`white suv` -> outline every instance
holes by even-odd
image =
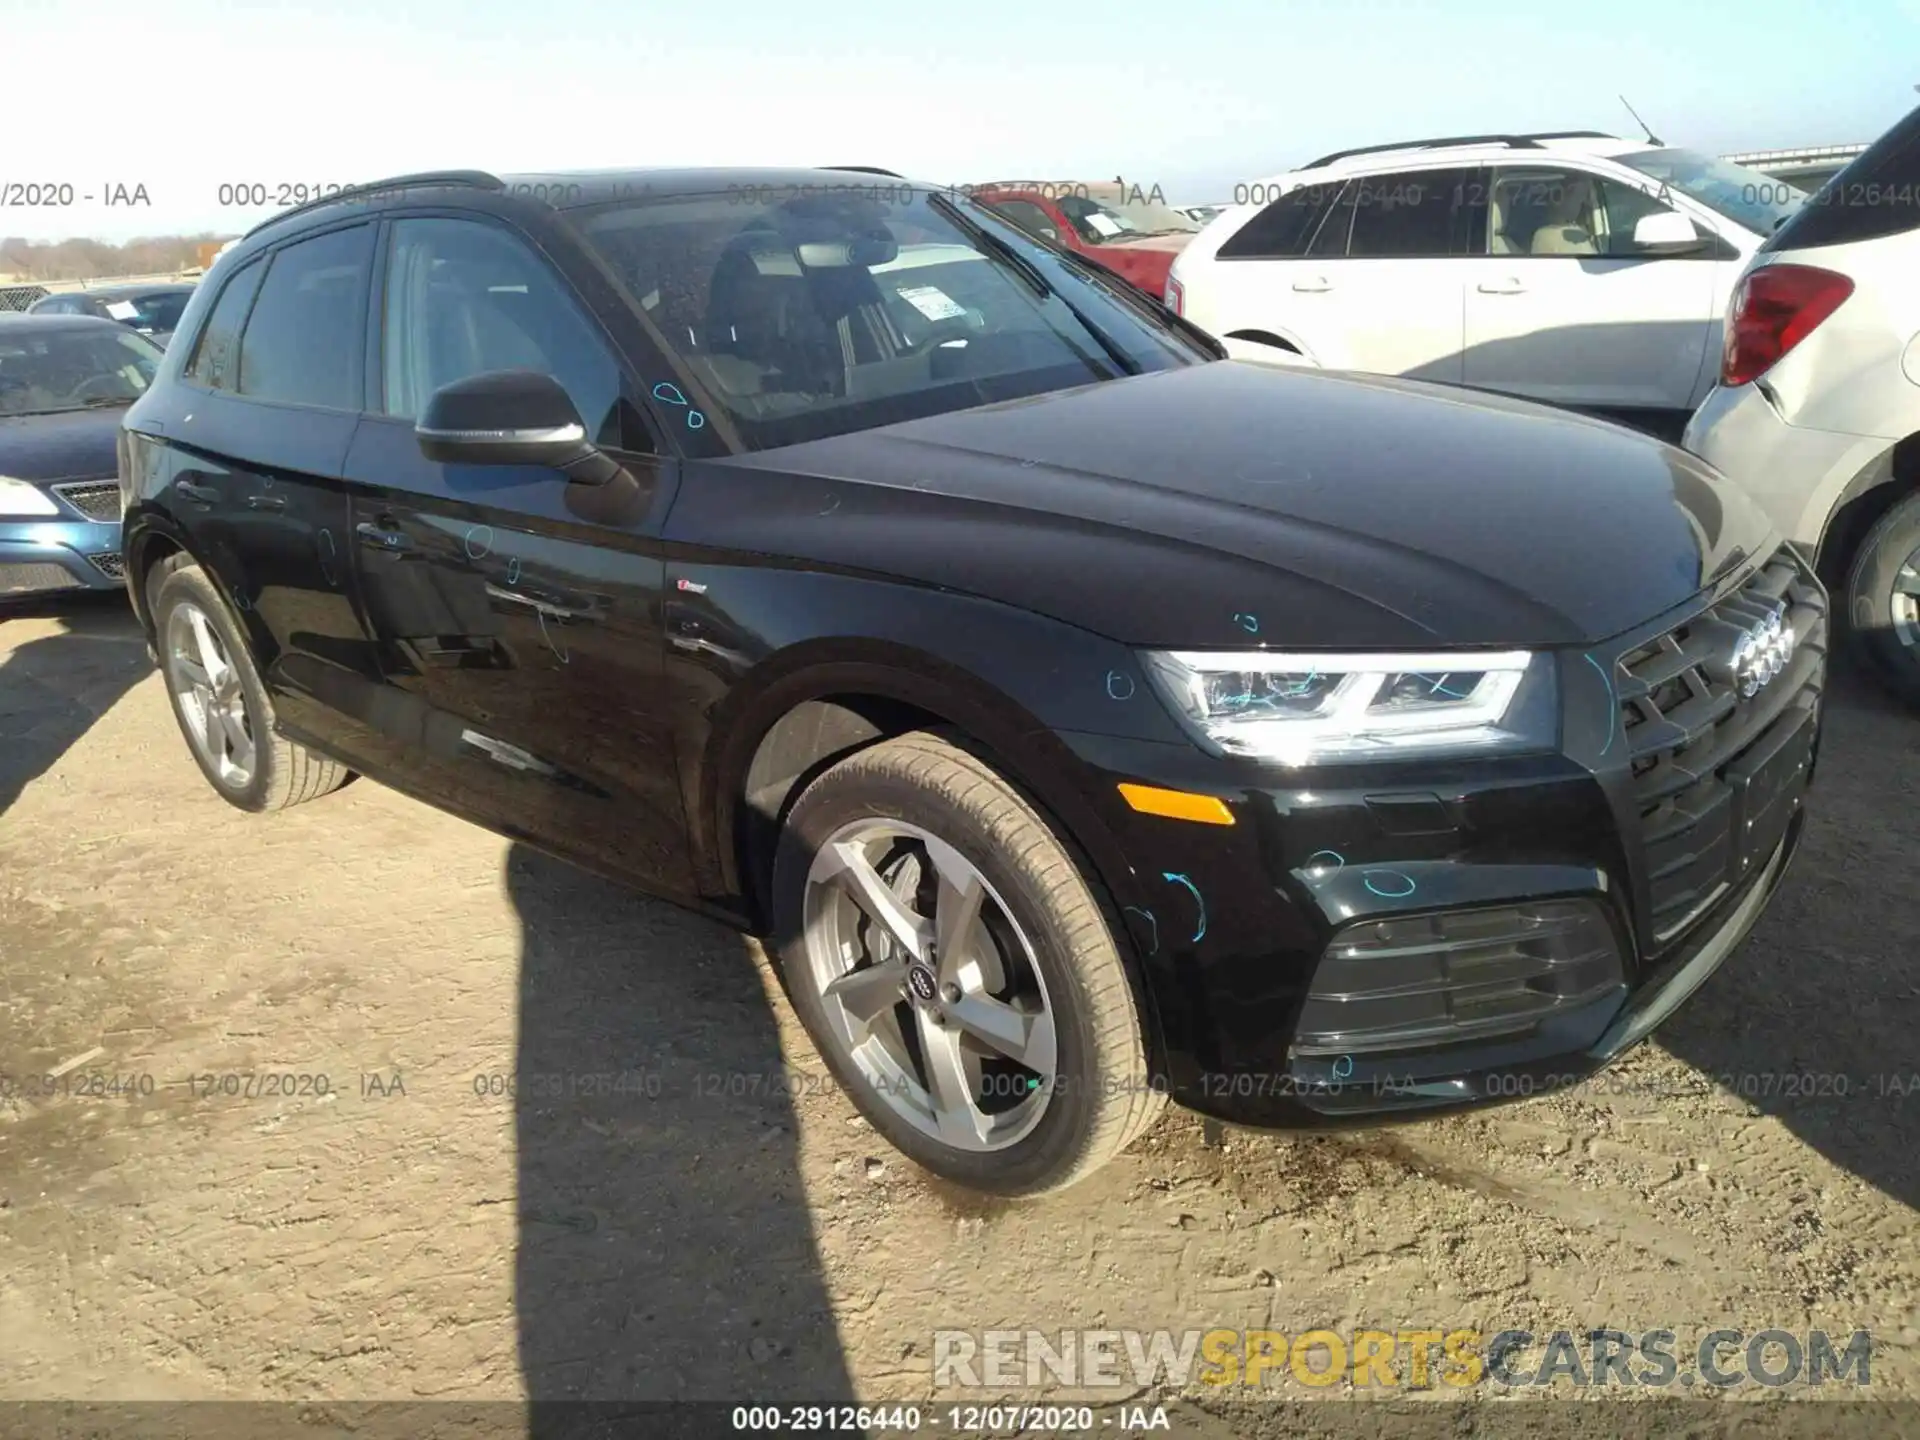
[[[1920,705],[1920,110],[1915,110],[1827,183],[1763,247],[1732,297],[1720,382],[1687,427],[1682,443],[1739,482],[1768,509],[1782,533],[1811,552],[1845,603],[1837,606],[1894,691]]]
[[[1170,271],[1167,304],[1224,341],[1237,357],[1290,350],[1314,364],[1462,384],[1615,415],[1674,435],[1713,382],[1726,301],[1745,263],[1805,195],[1785,182],[1682,149],[1585,132],[1459,137],[1339,152],[1269,181],[1239,187],[1234,204],[1189,244]]]

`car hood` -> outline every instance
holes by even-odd
[[[30,481],[113,478],[117,472],[117,435],[127,407],[102,408],[25,416],[0,416],[0,474]]]
[[[736,507],[725,526],[733,543],[967,591],[1065,620],[1131,644],[1177,648],[1261,644],[1337,647],[1588,644],[1620,633],[1687,599],[1774,540],[1766,516],[1701,460],[1636,432],[1545,407],[1439,385],[1225,360],[971,409],[746,456],[726,466],[783,472],[754,520]]]

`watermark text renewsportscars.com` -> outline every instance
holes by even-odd
[[[1136,1391],[1153,1386],[1331,1387],[1382,1390],[1494,1387],[1624,1387],[1682,1390],[1831,1385],[1858,1388],[1871,1386],[1872,1335],[1867,1331],[1716,1328],[1685,1337],[1668,1328],[1634,1332],[1607,1327],[1486,1330],[1435,1325],[1340,1329],[1319,1328],[1290,1333],[1270,1330],[945,1330],[933,1332],[935,1389],[1108,1388]]]

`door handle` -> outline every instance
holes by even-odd
[[[1292,285],[1292,289],[1297,292],[1308,293],[1321,293],[1330,290],[1331,286],[1324,277],[1317,276],[1306,279],[1296,280]]]
[[[284,496],[271,496],[255,495],[248,498],[247,504],[250,509],[259,510],[281,511],[285,510],[287,502]]]
[[[355,526],[356,536],[362,544],[390,553],[406,552],[414,547],[410,537],[401,532],[381,528],[369,522],[361,522]]]
[[[203,504],[217,504],[221,498],[220,493],[215,489],[189,481],[177,481],[175,487],[178,493],[187,499]]]
[[[1492,294],[1512,294],[1523,293],[1526,287],[1516,278],[1508,278],[1497,281],[1489,281],[1480,283],[1477,288],[1481,293]]]

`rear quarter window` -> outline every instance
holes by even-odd
[[[1920,228],[1920,109],[1914,110],[1818,190],[1759,248],[1762,254],[1847,244],[1905,234]]]

